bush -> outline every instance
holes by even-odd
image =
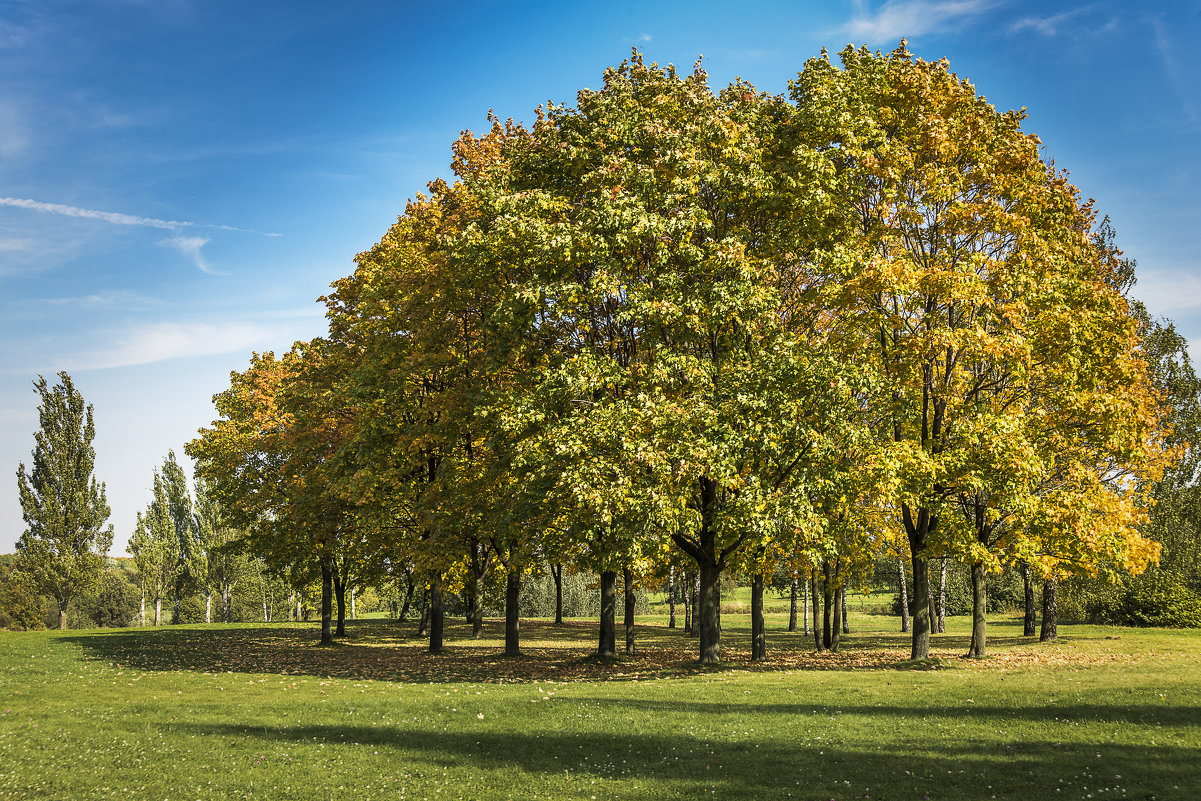
[[[181,599],[178,612],[172,623],[184,624],[205,623],[205,601],[203,597],[198,595],[191,595]]]
[[[91,621],[98,627],[125,627],[131,625],[139,611],[140,592],[129,580],[124,572],[119,570],[108,570],[101,577],[94,602],[88,612]]]
[[[1133,583],[1122,596],[1118,610],[1119,621],[1125,625],[1185,628],[1201,628],[1201,596],[1160,572]]]

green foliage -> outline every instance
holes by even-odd
[[[182,598],[179,603],[178,615],[172,620],[172,624],[187,624],[204,623],[206,603],[204,597],[200,595],[189,595]]]
[[[103,628],[126,627],[134,623],[139,611],[139,592],[136,586],[129,580],[125,571],[111,567],[103,575],[98,584],[97,590],[81,604],[86,610],[88,616],[94,625]]]
[[[1187,628],[1201,627],[1201,595],[1175,581],[1173,576],[1156,571],[1140,580],[1134,581],[1123,595],[1119,608],[1120,622],[1126,625]]]
[[[10,630],[38,630],[46,627],[45,614],[46,598],[38,593],[31,577],[20,569],[20,559],[12,555],[2,555],[0,559],[0,628]]]

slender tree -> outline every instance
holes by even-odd
[[[86,405],[67,372],[59,372],[59,383],[51,388],[40,375],[33,385],[39,396],[39,429],[36,433],[30,473],[22,462],[17,471],[19,498],[26,527],[16,545],[24,569],[40,592],[55,599],[58,608],[60,629],[67,629],[67,612],[71,601],[98,581],[113,535],[112,525],[105,527],[110,511],[105,499],[105,486],[93,477],[95,454],[92,444],[95,434],[92,405]]]

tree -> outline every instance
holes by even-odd
[[[198,550],[194,563],[201,568],[195,573],[206,594],[206,622],[211,622],[211,600],[214,593],[219,596],[221,605],[220,610],[221,619],[227,623],[232,622],[232,603],[233,589],[252,569],[241,539],[241,531],[227,525],[221,505],[202,476],[196,479],[195,520]]]
[[[171,511],[171,502],[166,484],[160,471],[156,470],[154,475],[152,500],[145,511],[137,514],[135,532],[130,538],[128,547],[138,569],[142,593],[140,618],[143,626],[145,622],[144,602],[148,595],[154,602],[154,614],[153,625],[160,626],[162,618],[162,601],[170,589],[178,584],[177,580],[183,569],[179,538]]]
[[[110,511],[105,499],[105,486],[93,477],[95,454],[92,444],[95,434],[92,405],[86,405],[67,372],[59,372],[60,383],[51,388],[41,376],[33,383],[39,396],[39,431],[35,433],[32,468],[28,476],[23,462],[17,472],[20,503],[27,527],[16,545],[25,568],[39,591],[54,598],[58,606],[60,630],[67,628],[67,609],[72,599],[96,583],[103,569],[113,535],[112,525],[105,527]]]
[[[1022,131],[1020,112],[999,113],[943,63],[915,60],[902,45],[887,56],[847,47],[839,70],[825,57],[811,61],[793,86],[802,132],[798,158],[816,167],[801,191],[839,197],[828,218],[831,241],[813,252],[817,268],[829,276],[826,307],[840,310],[833,324],[846,355],[860,354],[859,370],[872,373],[879,440],[896,477],[892,499],[906,531],[913,563],[913,659],[928,657],[932,618],[929,559],[949,553],[971,565],[976,599],[971,654],[984,655],[984,579],[1005,561],[1024,558],[1086,571],[1113,561],[1139,571],[1155,553],[1134,528],[1140,496],[1122,478],[1155,475],[1163,460],[1159,414],[1139,353],[1137,330],[1120,290],[1122,267],[1093,231],[1094,213],[1060,172],[1042,161],[1037,138]]]

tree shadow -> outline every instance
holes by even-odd
[[[390,726],[192,724],[180,727],[194,734],[249,739],[296,747],[312,743],[365,746],[392,758],[389,764],[405,764],[413,777],[440,776],[443,769],[468,767],[510,778],[531,772],[558,784],[565,796],[573,782],[596,782],[611,795],[622,788],[604,782],[655,781],[670,788],[673,798],[716,793],[727,799],[783,798],[786,791],[802,797],[895,798],[1056,797],[1055,790],[1085,793],[1090,787],[1117,786],[1146,798],[1189,799],[1201,780],[1195,749],[1173,746],[1088,745],[1067,747],[1050,741],[953,743],[922,742],[919,749],[900,738],[869,748],[848,747],[829,742],[817,745],[771,738],[715,743],[702,737],[631,731],[496,731],[481,724],[456,726],[454,730],[409,724]]]

